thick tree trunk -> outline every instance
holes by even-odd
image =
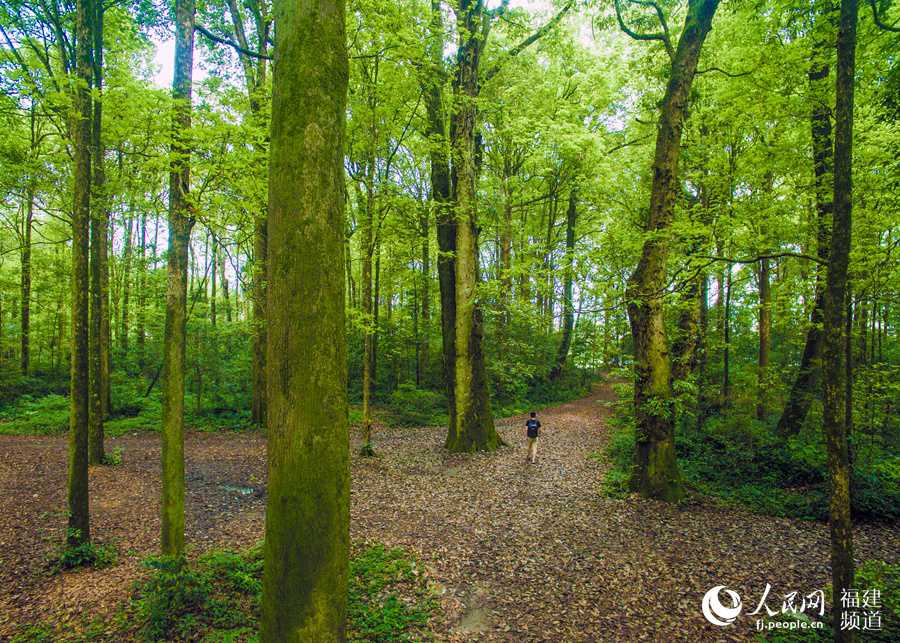
[[[74,149],[72,235],[72,317],[70,391],[70,417],[67,484],[68,518],[67,541],[71,546],[90,541],[89,497],[88,492],[88,439],[90,406],[89,381],[89,243],[91,188],[91,115],[92,46],[94,9],[91,0],[78,0],[76,4],[76,45],[78,85],[74,95],[75,111],[71,127]]]
[[[852,475],[845,410],[845,397],[846,374],[844,368],[845,305],[848,287],[847,277],[850,252],[852,223],[852,174],[854,87],[856,36],[858,8],[856,0],[842,0],[837,50],[834,168],[834,199],[832,223],[832,240],[826,284],[824,312],[823,363],[824,398],[823,425],[827,449],[831,486],[829,513],[833,596],[838,597],[854,585],[854,572],[850,492]],[[836,641],[851,641],[854,633],[843,627],[846,612],[840,601],[835,600],[832,626]]]
[[[816,199],[817,231],[817,255],[822,263],[817,267],[814,302],[810,315],[810,322],[798,372],[776,428],[777,433],[783,437],[795,434],[800,431],[813,400],[817,394],[817,383],[821,365],[823,309],[825,296],[825,273],[824,264],[828,263],[832,209],[832,176],[833,154],[829,92],[826,87],[829,76],[829,65],[825,62],[829,48],[826,41],[820,40],[814,44],[808,79],[814,105],[810,114]],[[827,18],[821,17],[819,21],[826,22]]]
[[[677,167],[683,126],[687,111],[687,104],[702,45],[709,31],[719,0],[690,0],[684,28],[676,49],[658,124],[648,229],[650,234],[645,241],[639,263],[628,283],[628,312],[631,324],[635,356],[635,408],[637,427],[635,464],[631,487],[645,496],[674,502],[684,496],[684,491],[675,453],[670,357],[664,322],[663,300],[666,284],[666,267],[669,250],[667,234],[672,222],[677,181]]]
[[[343,136],[348,75],[343,0],[303,3],[275,0],[275,19],[277,23],[272,114],[269,201],[268,381],[268,487],[261,628],[262,641],[343,641],[346,635],[349,534],[349,456],[347,414],[347,364],[343,268],[344,210]]]
[[[497,449],[501,442],[493,423],[483,349],[483,322],[477,291],[479,282],[477,216],[475,185],[477,176],[476,157],[476,101],[479,89],[478,71],[482,42],[479,34],[482,27],[481,5],[460,2],[461,15],[457,18],[459,38],[456,76],[454,80],[454,109],[451,119],[451,136],[453,156],[452,180],[454,215],[456,225],[455,248],[456,253],[455,272],[454,382],[455,424],[449,428],[445,446],[450,450],[467,452]]]
[[[435,212],[438,249],[437,266],[439,283],[442,339],[442,357],[449,415],[449,431],[454,431],[456,424],[455,379],[455,329],[456,307],[455,283],[456,265],[456,225],[451,206],[451,179],[446,115],[443,103],[443,76],[445,72],[442,60],[444,46],[442,12],[440,0],[432,0],[430,18],[428,51],[429,61],[433,69],[422,80],[428,119],[431,197]]]
[[[768,414],[767,393],[769,385],[768,374],[771,339],[771,295],[770,268],[768,259],[759,259],[758,266],[759,298],[758,317],[758,353],[757,376],[757,394],[756,417],[760,420],[764,420]]]
[[[573,299],[574,267],[575,254],[574,250],[575,240],[575,227],[577,215],[577,189],[573,187],[569,195],[566,225],[566,245],[564,282],[562,335],[554,365],[550,372],[550,379],[558,379],[561,375],[566,362],[571,344],[574,326],[574,304]]]
[[[175,16],[176,20],[175,56],[172,96],[175,102],[173,113],[172,162],[169,179],[169,223],[166,305],[162,383],[162,479],[161,546],[162,554],[181,557],[184,553],[184,504],[185,482],[184,447],[184,402],[188,265],[191,230],[194,222],[190,197],[190,150],[186,141],[191,125],[191,91],[193,60],[195,7],[193,0],[176,0]]]

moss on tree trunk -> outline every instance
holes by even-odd
[[[647,234],[638,266],[628,281],[628,312],[631,324],[635,356],[635,409],[637,428],[635,463],[631,483],[632,488],[643,495],[669,501],[679,500],[684,493],[676,458],[674,440],[674,416],[669,348],[665,330],[663,304],[667,280],[666,268],[669,251],[668,237],[673,217],[680,143],[690,90],[697,66],[702,45],[709,31],[719,0],[691,0],[683,31],[673,56],[672,67],[660,115],[653,167],[653,180]]]
[[[347,603],[349,531],[349,462],[344,282],[344,207],[343,138],[348,75],[343,0],[304,3],[276,0],[274,10],[277,24],[272,112],[268,223],[268,389],[268,488],[261,632],[263,641],[294,642],[344,640]]]
[[[169,225],[166,304],[162,382],[162,454],[161,550],[166,555],[182,556],[184,552],[184,504],[185,482],[184,449],[184,403],[187,297],[187,279],[190,238],[193,221],[189,199],[190,179],[190,149],[187,138],[191,124],[191,90],[193,55],[193,30],[195,9],[193,0],[176,0],[176,42],[173,84],[172,159],[169,181]]]

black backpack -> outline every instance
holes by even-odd
[[[536,419],[532,418],[527,421],[526,425],[527,429],[527,436],[530,438],[538,438],[538,430],[541,424]]]

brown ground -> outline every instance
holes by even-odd
[[[758,603],[767,582],[773,586],[768,605],[779,609],[782,595],[795,589],[805,594],[828,584],[829,535],[826,525],[758,516],[698,500],[679,507],[632,497],[620,501],[601,496],[597,489],[607,464],[586,457],[607,442],[610,389],[602,386],[594,396],[544,411],[538,464],[526,466],[523,417],[500,421],[499,431],[510,446],[490,455],[460,456],[442,452],[442,429],[382,429],[376,437],[377,459],[353,456],[351,526],[353,541],[377,540],[415,550],[426,562],[442,595],[443,614],[436,622],[437,637],[452,640],[562,641],[583,640],[744,640],[753,637],[756,617],[747,615]],[[63,622],[113,610],[127,595],[143,558],[155,552],[158,529],[158,435],[142,434],[109,440],[108,448],[124,448],[124,465],[91,470],[93,537],[118,545],[119,561],[111,569],[48,576],[44,559],[63,538],[66,464],[66,438],[0,437],[0,641],[26,622]],[[187,438],[187,539],[194,553],[217,547],[244,548],[262,539],[264,519],[265,440],[257,434],[190,434]],[[743,595],[744,609],[735,626],[720,629],[706,623],[700,612],[701,597],[712,585],[725,585]],[[867,524],[855,531],[857,557],[898,561],[898,529]]]

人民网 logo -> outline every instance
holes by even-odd
[[[726,588],[721,585],[714,587],[707,591],[702,600],[702,611],[705,618],[711,623],[717,626],[727,626],[732,624],[741,612],[742,608],[742,602],[740,596],[734,591]],[[730,598],[733,606],[729,607],[722,605],[719,595],[722,590],[726,592]]]

